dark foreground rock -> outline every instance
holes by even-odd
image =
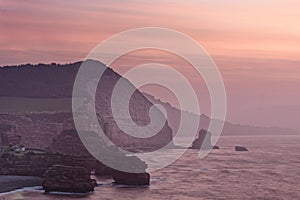
[[[26,187],[41,186],[42,184],[42,180],[40,177],[24,176],[12,176],[0,175],[0,193],[7,192],[18,189]]]
[[[59,165],[54,165],[54,166],[48,169],[45,174],[45,178],[42,185],[46,193],[47,192],[62,192],[81,193],[85,193],[89,192],[94,191],[94,188],[97,184],[95,180],[90,178],[90,172],[86,169],[82,167],[78,167]]]
[[[147,173],[130,173],[118,171],[115,171],[112,176],[115,182],[115,184],[122,185],[129,185],[138,186],[149,185],[150,183],[150,175]]]
[[[239,146],[235,146],[235,151],[247,151],[249,150],[245,147]]]

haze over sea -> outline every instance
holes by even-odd
[[[112,179],[96,178],[101,185],[95,188],[95,192],[90,195],[81,197],[75,196],[45,195],[42,190],[33,189],[25,191],[18,191],[7,194],[1,194],[0,199],[11,200],[21,199],[44,200],[48,200],[57,199],[62,200],[75,198],[80,199],[98,200],[101,199],[143,199],[147,200],[154,199],[176,199],[180,200],[189,199],[268,199],[273,200],[280,199],[298,199],[300,195],[300,135],[295,136],[225,136],[221,137],[218,143],[221,149],[214,150],[204,159],[198,159],[198,150],[188,150],[181,158],[171,165],[159,171],[151,173],[151,185],[148,187],[136,187],[116,186],[111,183]],[[234,145],[240,145],[248,148],[249,152],[234,152]]]

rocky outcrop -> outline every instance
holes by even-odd
[[[27,149],[23,152],[17,152],[13,151],[8,147],[0,147],[0,175],[9,175],[32,176],[37,176],[42,177],[48,168],[56,164],[74,166],[84,167],[91,171],[91,170],[96,169],[100,175],[111,174],[111,169],[107,167],[101,163],[96,161],[95,159],[87,158],[83,156],[78,156],[64,155],[56,153],[51,153],[43,150],[33,149]]]
[[[80,156],[85,157],[89,162],[89,169],[94,169],[96,175],[112,175],[112,169],[102,164],[89,153],[86,148],[83,144],[78,135],[77,131],[72,129],[73,130],[64,130],[61,134],[54,138],[52,143],[47,149],[48,152],[63,154],[63,155]],[[122,152],[116,147],[107,145],[99,138],[97,133],[93,132],[86,132],[86,137],[90,137],[90,141],[100,141],[97,144],[96,150],[101,154],[101,158],[108,160],[110,160],[115,163],[120,162],[119,164],[138,171],[142,171],[146,170],[147,166],[145,163],[138,158],[134,156],[126,156],[126,154]],[[107,150],[111,150],[117,153],[114,157],[109,156],[110,154]],[[123,159],[127,160],[125,162],[121,162],[125,160]],[[89,144],[92,145],[92,143]]]
[[[60,134],[64,129],[69,129],[74,126],[72,115],[71,113],[22,113],[24,114],[16,113],[12,113],[10,114],[0,114],[0,124],[7,126],[14,127],[9,131],[1,132],[6,135],[7,140],[6,142],[0,141],[0,145],[7,146],[5,145],[14,144],[23,145],[28,148],[32,148],[45,149],[52,143],[53,138]]]
[[[193,142],[191,147],[189,148],[192,149],[201,149],[199,148],[205,149],[209,149],[214,147],[211,144],[211,133],[203,129],[201,129],[198,134],[198,136]],[[215,148],[217,148],[216,146]]]
[[[38,176],[42,177],[45,171],[50,167],[56,164],[65,165],[84,167],[90,171],[94,171],[96,175],[102,176],[103,175],[112,175],[113,169],[103,164],[91,155],[89,153],[81,142],[75,130],[70,130],[62,133],[62,135],[48,149],[48,151],[35,149],[25,148],[24,151],[8,147],[0,147],[0,174],[5,175],[17,175]],[[116,150],[116,147],[110,147],[103,143],[97,149],[101,154],[102,158],[111,162],[116,163],[116,166],[122,166],[126,169],[130,169],[135,172],[142,172],[146,170],[147,166],[145,162],[134,156],[128,156],[121,152]],[[104,153],[109,150],[114,150],[115,153],[113,158],[109,152]],[[88,133],[94,137],[95,133]],[[92,140],[96,140],[97,138],[92,138]]]
[[[90,178],[90,172],[86,169],[82,167],[67,166],[61,165],[53,165],[55,166],[49,168],[46,172],[44,176],[45,177],[43,182],[42,185],[46,193],[47,192],[60,192],[81,193],[85,193],[89,192],[94,191],[94,187],[98,185],[97,184],[95,180]]]
[[[115,184],[122,185],[129,185],[138,186],[149,185],[150,183],[150,175],[147,173],[130,173],[118,171],[114,171],[112,175],[115,182]]]
[[[249,150],[245,147],[241,146],[235,146],[235,151],[247,151]]]
[[[84,192],[90,188],[90,184],[80,182],[76,185],[77,180],[75,176],[88,176],[85,174],[90,174],[92,170],[95,170],[96,175],[111,175],[114,179],[116,184],[133,185],[149,185],[150,175],[146,173],[130,173],[117,171],[104,165],[94,158],[86,156],[65,155],[57,153],[51,153],[46,151],[34,149],[27,149],[23,151],[15,151],[8,147],[0,147],[0,175],[36,176],[46,178],[44,184],[46,191],[56,191],[73,192],[72,187],[73,185],[76,189],[79,186],[85,190],[74,190]],[[114,159],[120,162],[119,165],[126,165],[125,168],[135,171],[142,172],[146,170],[147,166],[145,163],[135,156],[126,156],[126,162],[124,162],[125,155],[120,154],[118,158],[107,158],[110,159]],[[57,167],[57,165],[67,165],[70,167]],[[64,182],[65,186],[60,186],[62,182]],[[86,170],[83,172],[82,167]],[[70,174],[74,173],[74,177]]]

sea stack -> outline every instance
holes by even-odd
[[[150,183],[150,176],[149,174],[145,172],[146,173],[132,173],[117,171],[116,170],[113,174],[113,178],[115,182],[115,184],[121,185],[125,185],[140,186],[149,185]]]
[[[190,149],[200,149],[200,148],[204,149],[208,149],[215,148],[213,149],[218,149],[220,148],[216,146],[212,146],[211,142],[211,138],[212,134],[206,130],[202,129],[201,129],[198,134],[198,136],[194,141],[191,146]]]
[[[90,173],[86,168],[80,167],[69,166],[59,165],[53,165],[55,166],[49,168],[46,172],[45,174],[45,178],[42,185],[46,193],[47,192],[58,192],[81,193],[87,193],[93,191],[94,191],[94,187],[98,185],[97,184],[95,180],[90,178]]]

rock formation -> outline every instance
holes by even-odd
[[[150,175],[146,173],[130,173],[117,171],[104,165],[90,155],[83,156],[83,154],[75,155],[66,155],[58,153],[51,153],[46,151],[34,149],[27,149],[21,152],[12,150],[14,148],[6,147],[0,147],[0,175],[38,176],[46,179],[43,185],[46,191],[81,192],[91,191],[91,182],[84,183],[80,182],[81,176],[86,177],[94,169],[96,175],[111,175],[117,184],[134,185],[148,185],[149,183]],[[114,159],[122,161],[119,165],[129,165],[124,167],[131,168],[133,171],[144,172],[148,166],[145,163],[135,156],[127,156],[120,154],[118,158],[107,158],[110,159]],[[72,190],[73,185],[75,188],[80,187],[84,190]],[[61,167],[61,165],[68,165],[68,167]],[[127,162],[122,162],[125,157]],[[77,180],[75,176],[79,176]],[[88,181],[85,177],[84,181]],[[60,186],[63,182],[64,186]],[[86,170],[83,172],[82,168]],[[73,172],[74,176],[71,175]]]
[[[198,136],[194,141],[192,144],[191,149],[201,149],[199,148],[205,149],[209,149],[214,147],[211,144],[211,133],[203,129],[201,129],[198,134]],[[216,146],[215,148],[217,148]]]
[[[14,127],[9,131],[2,131],[2,135],[7,138],[7,142],[1,142],[0,145],[4,146],[9,144],[13,144],[24,145],[25,147],[32,148],[46,149],[52,142],[53,138],[60,134],[64,129],[69,129],[74,126],[74,125],[71,113],[10,113],[5,114],[0,114],[0,123],[3,126],[7,126]]]
[[[44,188],[45,192],[62,192],[81,193],[85,193],[89,192],[94,191],[94,187],[98,185],[97,184],[95,180],[90,178],[90,172],[86,169],[82,167],[67,166],[61,165],[53,165],[55,166],[51,167],[46,171],[44,180],[42,184],[43,188]]]
[[[96,168],[99,174],[104,175],[108,173],[111,174],[110,169],[104,165],[99,162],[95,161],[95,159],[87,158],[83,156],[78,156],[64,155],[56,153],[51,153],[43,150],[33,149],[27,149],[23,152],[17,152],[13,151],[8,147],[0,147],[0,175],[9,175],[32,176],[37,176],[42,177],[47,169],[52,166],[57,164],[64,165],[84,167],[91,170]]]
[[[147,173],[131,173],[116,171],[114,171],[112,175],[113,178],[115,182],[115,184],[122,185],[129,185],[138,186],[149,185],[150,183],[150,175]]]
[[[235,146],[235,151],[247,151],[249,150],[245,147],[239,146]]]
[[[89,169],[94,169],[96,175],[112,175],[112,169],[102,164],[88,152],[86,148],[80,139],[78,134],[76,130],[70,129],[72,130],[65,130],[55,138],[54,138],[52,143],[47,149],[49,152],[63,154],[63,155],[80,156],[85,157],[89,162]],[[113,160],[113,162],[120,162],[125,160],[128,162],[119,163],[119,165],[125,165],[129,164],[130,169],[136,169],[136,171],[146,171],[147,165],[142,161],[134,156],[127,156],[123,153],[113,146],[109,146],[103,142],[96,147],[97,151],[101,153],[101,157],[107,159]],[[91,141],[102,141],[97,136],[97,134],[93,132],[86,132],[86,136],[89,137]],[[110,153],[104,153],[108,151],[108,150],[112,150],[118,153],[115,157],[107,157]]]

